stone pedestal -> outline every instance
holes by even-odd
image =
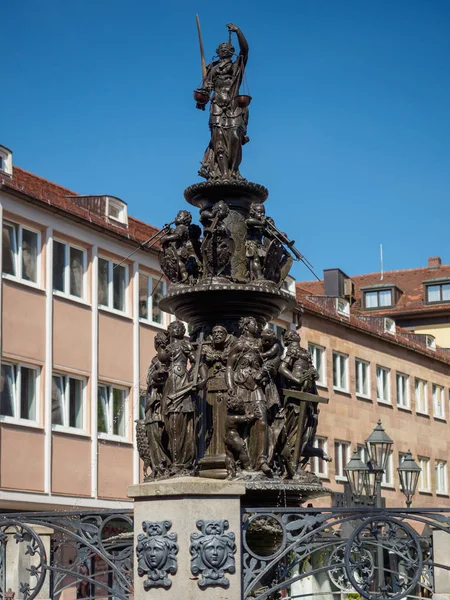
[[[172,600],[198,600],[203,597],[213,600],[241,600],[241,566],[240,562],[241,530],[240,499],[245,493],[245,486],[241,483],[202,478],[182,477],[181,478],[151,482],[130,486],[128,490],[128,496],[134,499],[135,547],[143,540],[152,540],[146,547],[148,562],[153,573],[150,578],[154,577],[153,583],[147,583],[147,590],[143,587],[148,578],[148,573],[138,575],[138,559],[136,551],[134,555],[135,581],[134,600],[148,600],[152,598]],[[210,544],[212,561],[221,561],[220,552],[228,553],[230,560],[222,562],[223,574],[214,585],[208,573],[196,570],[195,564],[199,565],[199,561],[192,563],[191,559],[196,555],[195,549],[191,549],[192,538],[201,540],[203,534],[198,525],[199,521],[204,522],[226,522],[223,537],[231,541],[234,533],[235,553],[222,548],[217,556],[214,544]],[[161,541],[167,538],[167,547],[168,561],[164,557],[164,550],[155,556],[154,546],[161,546]],[[164,581],[164,576],[158,579],[164,560],[168,570]],[[155,544],[151,538],[155,532],[164,534],[154,536]],[[230,562],[234,564],[234,568],[226,570]],[[144,536],[138,541],[138,535]]]
[[[442,530],[433,530],[433,559],[435,563],[450,567],[450,533]],[[434,570],[434,587],[433,600],[450,600],[450,571],[445,569],[436,567]]]

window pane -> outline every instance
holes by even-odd
[[[26,229],[22,229],[22,278],[29,281],[37,282],[37,267],[38,237],[37,233],[30,231]]]
[[[148,277],[142,274],[139,274],[139,317],[143,319],[148,319]]]
[[[108,306],[108,271],[109,261],[108,261],[99,257],[98,262],[98,301],[99,305]]]
[[[124,395],[124,391],[116,388],[113,388],[113,429],[112,434],[117,435],[124,437],[125,433],[125,410]]]
[[[337,387],[339,386],[338,375],[338,356],[334,354],[333,355],[333,386]]]
[[[428,297],[428,301],[431,302],[435,302],[440,301],[440,286],[438,285],[432,285],[427,287]]]
[[[64,425],[64,384],[62,376],[53,376],[52,385],[52,424],[59,425]]]
[[[379,306],[390,306],[392,303],[392,294],[391,290],[383,290],[379,292]]]
[[[139,403],[139,418],[144,420],[145,416],[145,411],[147,396],[146,391],[142,391],[140,392]]]
[[[162,323],[162,312],[159,308],[159,302],[163,295],[163,282],[160,280],[152,279],[152,321],[156,323]]]
[[[77,379],[69,378],[69,427],[75,427],[73,428],[83,429],[83,415],[82,396],[83,398],[82,389],[82,381]]]
[[[450,299],[450,284],[445,284],[443,285],[442,286],[442,300],[447,301],[449,301]]]
[[[366,308],[373,308],[378,306],[378,296],[377,292],[366,292],[365,295],[365,304]]]
[[[36,421],[36,370],[24,367],[21,367],[21,395],[20,418]]]
[[[121,311],[125,311],[125,267],[114,264],[113,267],[113,308]]]
[[[15,417],[14,410],[15,379],[15,371],[13,365],[1,365],[1,379],[0,402],[0,415]]]
[[[64,279],[65,257],[65,246],[66,245],[54,240],[53,249],[53,289],[59,291],[64,292]]]
[[[79,298],[83,297],[83,251],[79,249],[70,247],[70,294]]]
[[[98,390],[98,403],[97,414],[98,424],[97,428],[99,433],[108,433],[108,414],[107,409],[108,405],[107,392],[107,388],[99,385]]]
[[[16,272],[17,234],[17,228],[11,224],[4,223],[3,226],[2,247],[3,257],[3,273],[4,273],[16,276]]]

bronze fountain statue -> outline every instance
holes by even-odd
[[[240,93],[248,57],[248,42],[239,27],[229,23],[229,40],[217,48],[218,59],[205,66],[200,33],[202,64],[202,83],[194,93],[197,108],[204,110],[210,104],[209,126],[211,135],[199,173],[206,181],[192,185],[185,190],[185,200],[199,211],[200,228],[188,210],[180,210],[174,221],[153,237],[160,241],[160,265],[172,285],[158,306],[178,319],[169,325],[168,333],[159,333],[155,338],[156,355],[149,368],[145,418],[137,423],[138,448],[144,463],[146,480],[186,475],[244,480],[249,496],[263,493],[275,497],[282,490],[288,502],[298,503],[326,493],[319,479],[307,466],[310,457],[332,460],[314,445],[319,413],[317,404],[328,401],[319,397],[315,383],[317,374],[308,351],[301,347],[298,333],[289,330],[280,341],[267,324],[284,311],[296,309],[296,299],[282,287],[294,259],[311,266],[291,241],[266,214],[267,188],[244,179],[239,171],[243,145],[248,142],[247,132],[249,96]],[[234,61],[235,48],[230,42],[234,32],[240,50]],[[184,322],[189,324],[190,338],[188,342]]]

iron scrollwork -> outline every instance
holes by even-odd
[[[153,587],[162,587],[166,589],[171,588],[172,582],[167,575],[174,575],[177,571],[177,560],[176,556],[179,550],[177,542],[177,533],[167,533],[172,525],[171,521],[162,521],[158,522],[144,521],[142,524],[142,528],[145,534],[139,534],[137,540],[138,541],[136,550],[138,561],[138,575],[141,577],[148,575],[143,585],[146,591]]]
[[[216,586],[229,587],[229,580],[224,573],[235,573],[235,556],[236,551],[235,534],[231,532],[225,532],[229,528],[229,524],[228,520],[208,521],[199,520],[196,524],[201,533],[196,532],[191,534],[191,543],[190,547],[191,559],[191,571],[193,575],[202,574],[197,584],[201,588],[205,588],[211,586]]]

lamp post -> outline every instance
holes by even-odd
[[[376,427],[365,442],[368,458],[367,465],[362,461],[357,450],[353,451],[352,457],[344,469],[355,502],[360,503],[364,489],[369,501],[375,508],[382,508],[381,483],[387,467],[393,441],[385,431],[380,419]],[[401,490],[406,497],[406,506],[410,507],[416,490],[421,469],[414,460],[409,450],[398,469]]]

